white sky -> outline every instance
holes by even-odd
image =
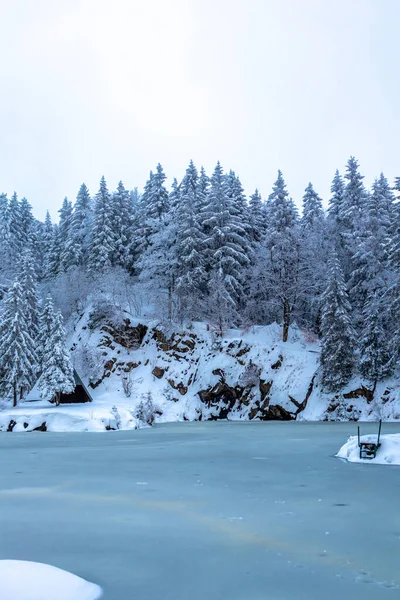
[[[335,168],[342,170],[351,153],[359,159],[368,184],[382,171],[391,179],[400,175],[400,0],[0,0],[0,191],[28,197],[38,217],[43,218],[47,207],[55,217],[65,194],[73,201],[83,180],[94,194],[103,173],[112,190],[121,178],[127,187],[143,186],[150,170],[161,161],[171,183],[174,176],[181,178],[191,157],[210,174],[217,160],[238,173],[248,194],[257,186],[265,197],[269,194],[278,168],[282,169],[291,194],[298,204],[309,179],[326,201]]]

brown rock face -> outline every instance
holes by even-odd
[[[167,379],[168,383],[170,384],[172,388],[178,391],[181,395],[185,395],[187,393],[188,389],[187,385],[186,387],[182,382],[180,382],[177,384],[171,379]]]
[[[148,330],[147,326],[139,324],[137,326],[131,327],[129,319],[126,319],[122,325],[113,325],[108,323],[102,327],[102,330],[112,336],[114,342],[129,350],[134,350],[140,347]]]
[[[271,369],[275,370],[280,368],[282,365],[283,360],[283,356],[281,355],[279,355],[279,357],[277,361],[273,364],[271,365]]]
[[[261,380],[260,378],[259,386],[261,397],[261,399],[263,402],[269,393],[272,386],[273,381],[269,381]]]
[[[371,402],[373,398],[374,392],[374,390],[369,389],[364,386],[361,386],[361,387],[347,393],[343,394],[343,397],[347,399],[354,399],[356,398],[363,397],[368,401],[366,402]]]
[[[152,371],[152,373],[156,378],[160,379],[164,376],[165,370],[166,369],[161,368],[156,366]]]

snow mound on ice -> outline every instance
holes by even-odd
[[[0,572],[1,600],[99,600],[103,594],[100,587],[72,574],[55,567],[45,564],[25,561],[11,560],[0,560]]]
[[[130,430],[138,427],[138,421],[133,416],[131,411],[121,408],[114,411],[109,407],[101,407],[93,406],[89,403],[81,405],[67,405],[46,409],[37,404],[39,406],[29,407],[23,405],[0,412],[0,432],[9,430],[11,421],[13,423],[12,432],[33,431],[45,424],[47,432],[103,432],[109,429],[119,429]]]
[[[342,446],[336,456],[340,458],[343,458],[350,462],[382,464],[396,465],[400,465],[400,433],[396,434],[382,435],[380,439],[381,446],[378,450],[377,455],[375,459],[360,459],[359,453],[358,440],[357,436],[351,436],[347,442]],[[360,441],[369,442],[377,442],[377,435],[372,434],[362,436]]]

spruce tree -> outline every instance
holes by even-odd
[[[87,186],[83,183],[80,188],[77,195],[70,221],[70,226],[63,256],[63,263],[66,270],[75,267],[87,266],[93,214],[92,200]]]
[[[390,345],[387,333],[384,328],[384,312],[381,310],[374,293],[365,305],[363,313],[364,319],[364,326],[360,341],[360,371],[362,376],[375,383],[391,375],[393,364],[390,349]]]
[[[13,270],[13,253],[10,226],[10,216],[8,199],[6,194],[0,194],[0,247],[2,250],[2,259],[0,263],[0,283],[1,289],[5,289],[7,281]]]
[[[354,358],[355,342],[354,332],[351,321],[351,308],[344,280],[343,272],[341,268],[337,254],[333,250],[329,263],[329,269],[327,285],[322,297],[321,332],[321,353],[320,360],[322,371],[322,383],[328,391],[337,391],[348,383],[352,375],[355,360]]]
[[[47,338],[42,355],[41,374],[38,385],[43,397],[51,398],[58,406],[60,402],[61,393],[72,393],[75,387],[74,373],[69,353],[66,348],[65,331],[63,325],[63,319],[60,311],[56,311],[54,315],[54,319],[50,333]],[[48,297],[46,302],[48,309],[47,313],[51,312],[49,305],[51,301]]]
[[[340,228],[340,226],[343,210],[343,200],[344,196],[345,186],[343,179],[340,174],[338,170],[336,170],[335,175],[332,182],[331,189],[331,193],[332,195],[329,201],[328,214],[328,219],[335,232]]]
[[[69,260],[70,258],[68,252],[68,242],[70,237],[73,209],[72,204],[65,196],[61,209],[58,211],[60,216],[57,233],[58,237],[59,260],[58,258],[59,265],[57,272],[66,272],[70,267]]]
[[[34,218],[32,212],[32,208],[30,204],[25,197],[21,199],[19,210],[19,217],[20,221],[19,226],[21,234],[21,248],[25,250],[33,244],[34,240]]]
[[[297,211],[293,202],[289,197],[285,182],[281,171],[279,169],[277,179],[268,200],[269,205],[268,210],[269,217],[267,235],[261,251],[261,256],[266,274],[267,283],[265,292],[267,302],[275,304],[280,314],[279,317],[283,324],[283,330],[282,337],[283,341],[287,341],[291,320],[298,301],[300,290],[299,284],[300,252],[299,246],[300,242]]]
[[[33,386],[37,369],[36,345],[30,334],[30,325],[27,320],[26,301],[21,284],[16,280],[9,291],[4,304],[4,309],[0,323],[0,370],[2,395],[6,397],[13,396],[13,406],[17,405],[18,399],[23,397]]]
[[[131,204],[130,193],[125,188],[121,180],[117,188],[112,197],[112,208],[113,212],[112,221],[112,226],[114,242],[114,248],[112,258],[112,262],[114,266],[128,267],[129,263],[129,247],[132,224],[133,213]]]
[[[101,179],[99,190],[95,197],[95,202],[93,222],[93,226],[91,236],[91,242],[89,250],[89,260],[88,267],[91,272],[101,272],[106,270],[111,267],[115,241],[113,234],[112,221],[113,214],[111,200],[104,176]]]
[[[51,273],[51,254],[54,242],[55,233],[54,228],[49,211],[47,211],[46,214],[43,230],[42,242],[43,246],[43,256],[42,277],[45,279],[49,278],[49,274]]]
[[[33,255],[26,250],[21,260],[19,279],[22,291],[22,296],[24,304],[24,313],[26,322],[29,328],[30,337],[36,345],[38,341],[39,329],[39,307],[38,290],[37,277]]]
[[[249,263],[250,246],[246,234],[245,226],[242,222],[237,203],[227,192],[226,183],[220,163],[218,162],[211,178],[211,184],[206,206],[204,208],[204,219],[203,224],[206,234],[204,242],[207,254],[207,266],[211,274],[209,290],[212,296],[213,275],[218,272],[218,278],[223,280],[226,292],[230,298],[229,306],[235,306],[237,311],[244,302],[244,284],[245,270]],[[236,317],[232,311],[232,323]]]
[[[46,344],[48,339],[50,338],[54,327],[55,315],[52,297],[49,293],[45,300],[40,311],[39,318],[38,345],[39,370],[42,371],[42,367]]]
[[[361,230],[358,236],[358,242],[354,253],[351,258],[352,269],[348,284],[350,298],[354,312],[354,325],[360,332],[363,327],[365,320],[365,313],[364,309],[368,296],[370,305],[375,297],[377,302],[387,292],[387,283],[389,279],[388,266],[388,249],[387,240],[389,235],[394,198],[392,191],[382,173],[380,178],[375,180],[372,188],[372,192],[366,200]]]
[[[202,229],[202,207],[203,199],[199,195],[199,179],[197,169],[191,160],[180,187],[180,198],[175,210],[177,229],[177,269],[176,290],[179,298],[181,315],[190,319],[199,318],[199,304],[206,290],[205,258],[204,253],[204,235]]]
[[[253,246],[259,243],[264,236],[266,231],[265,215],[264,215],[262,198],[257,188],[254,193],[250,197],[248,210],[249,218],[250,230],[250,234]]]
[[[315,191],[311,182],[310,182],[306,188],[303,198],[303,210],[301,224],[304,229],[314,230],[323,229],[325,217],[321,199]]]

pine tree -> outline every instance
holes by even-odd
[[[10,216],[8,199],[6,194],[0,194],[0,247],[2,250],[2,259],[0,265],[0,285],[2,290],[6,285],[7,281],[11,274],[13,269],[13,260],[12,243],[10,229]]]
[[[392,371],[392,365],[391,354],[387,334],[384,328],[384,313],[380,308],[376,298],[373,294],[371,300],[366,303],[364,309],[364,326],[360,342],[360,371],[362,376],[370,380],[376,384],[376,382],[390,376]]]
[[[59,257],[58,261],[59,263],[57,272],[66,272],[70,267],[69,260],[70,258],[68,252],[68,242],[70,237],[73,209],[72,204],[65,196],[61,209],[58,211],[60,216],[58,228],[57,232],[58,240]]]
[[[9,203],[9,221],[10,241],[11,259],[14,263],[18,261],[23,247],[23,232],[21,224],[21,215],[20,204],[16,193],[14,192]]]
[[[249,214],[250,234],[253,246],[259,243],[264,236],[266,232],[266,227],[265,216],[263,208],[263,204],[261,196],[257,188],[254,193],[250,197],[248,210]]]
[[[52,298],[49,294],[45,300],[42,306],[40,313],[39,321],[38,342],[38,355],[40,371],[42,371],[42,367],[47,340],[50,338],[54,327],[55,317],[53,302]]]
[[[19,220],[20,218],[19,226],[21,234],[21,241],[20,241],[22,249],[26,250],[28,247],[32,246],[34,239],[33,240],[34,232],[34,218],[32,212],[32,208],[30,204],[25,197],[21,199],[19,210]]]
[[[70,226],[68,232],[68,236],[63,257],[63,263],[66,270],[75,267],[87,266],[93,213],[92,200],[87,186],[83,183],[80,188],[76,198],[70,222]]]
[[[343,200],[344,196],[345,186],[343,179],[340,174],[338,170],[336,170],[334,178],[332,182],[331,189],[331,193],[332,195],[329,201],[328,214],[328,219],[330,223],[333,227],[335,231],[340,227],[343,210]]]
[[[385,177],[382,173],[380,178],[375,180],[372,188],[372,192],[366,200],[361,229],[359,233],[355,251],[351,258],[352,269],[348,284],[350,298],[354,312],[354,324],[358,330],[362,329],[365,319],[364,308],[368,297],[370,297],[370,305],[374,298],[378,299],[387,292],[388,270],[388,248],[387,241],[389,233],[393,208],[394,195]]]
[[[51,272],[51,252],[53,247],[55,234],[54,228],[49,211],[47,210],[44,224],[42,241],[43,247],[43,258],[42,277],[46,280]]]
[[[34,258],[27,250],[22,257],[19,278],[19,282],[21,286],[22,293],[22,297],[24,304],[24,314],[27,325],[29,328],[29,334],[35,345],[37,344],[39,332],[39,304],[37,284],[37,276],[35,270]]]
[[[133,213],[131,204],[130,193],[125,188],[121,180],[118,185],[117,190],[112,197],[112,202],[113,216],[112,221],[113,237],[115,241],[112,259],[113,266],[129,267],[129,247],[132,224]]]
[[[391,345],[392,357],[392,367],[398,366],[400,358],[400,202],[396,202],[393,207],[390,226],[390,234],[387,246],[388,254],[388,264],[390,275],[389,285],[387,295],[387,300],[388,304],[387,308],[388,334],[392,341]],[[397,178],[395,189],[400,192],[400,178]]]
[[[205,260],[203,243],[205,238],[202,229],[202,216],[203,198],[199,196],[199,181],[198,172],[193,162],[191,160],[179,190],[179,201],[176,205],[175,214],[177,244],[177,270],[176,289],[180,302],[180,311],[182,315],[192,319],[200,317],[199,303],[206,290]]]
[[[89,262],[88,267],[91,272],[100,272],[106,270],[111,267],[112,255],[115,243],[112,226],[112,208],[110,195],[108,191],[104,175],[101,179],[99,191],[95,197],[95,202],[93,224],[89,254]]]
[[[301,222],[302,227],[306,229],[312,229],[316,230],[321,229],[324,225],[325,216],[321,199],[315,191],[311,182],[310,182],[306,188],[303,198],[303,212]]]
[[[169,196],[164,184],[166,177],[160,164],[158,164],[155,173],[151,172],[140,200],[135,220],[135,224],[130,247],[130,254],[133,260],[133,270],[138,272],[141,258],[148,250],[150,243],[150,239],[154,237],[160,231],[163,226],[165,218],[169,210]]]
[[[351,308],[346,289],[342,270],[336,252],[332,252],[329,264],[329,272],[327,286],[323,294],[322,299],[321,332],[322,332],[320,361],[322,369],[322,382],[328,391],[338,391],[342,387],[347,384],[351,377],[354,365],[354,352],[355,348],[354,333],[351,321]]]
[[[302,324],[319,334],[320,318],[320,298],[323,290],[328,252],[327,233],[326,221],[321,199],[315,191],[311,183],[309,183],[303,197],[303,213],[301,221],[301,235],[300,262],[301,266],[300,271],[302,279],[306,284],[305,292],[299,300],[299,319]]]
[[[42,373],[39,379],[38,386],[41,391],[43,397],[48,397],[55,401],[58,406],[60,402],[60,397],[62,393],[71,393],[75,388],[74,374],[69,354],[66,348],[65,333],[61,311],[56,311],[54,315],[54,319],[50,334],[46,340],[42,357]],[[51,311],[49,305],[52,300],[48,298],[46,302],[48,315]]]
[[[1,392],[6,397],[13,395],[13,406],[17,405],[18,399],[23,397],[25,393],[29,391],[33,385],[37,368],[37,359],[34,342],[30,334],[30,327],[26,317],[26,302],[21,284],[16,280],[9,291],[4,305],[4,309],[0,323],[0,360]]]
[[[259,259],[263,262],[267,280],[267,284],[265,292],[267,294],[266,301],[270,303],[275,304],[280,313],[283,324],[282,340],[287,342],[290,323],[299,298],[300,290],[299,284],[300,250],[299,246],[300,242],[297,211],[293,202],[289,197],[285,182],[281,171],[279,169],[277,179],[270,194],[268,212],[269,218],[267,235]]]
[[[212,275],[218,272],[218,277],[223,279],[226,292],[231,299],[230,306],[235,306],[237,310],[244,302],[244,283],[245,269],[250,263],[249,257],[250,251],[249,243],[247,239],[245,227],[241,221],[237,203],[227,194],[226,183],[220,163],[218,162],[211,179],[211,185],[208,197],[208,202],[204,209],[204,219],[203,223],[206,233],[204,243],[207,250],[207,265]],[[210,291],[212,295],[212,277],[209,286]],[[232,311],[232,323],[235,318]]]

